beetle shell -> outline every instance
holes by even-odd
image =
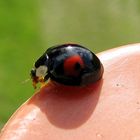
[[[80,45],[76,44],[64,44],[62,45],[58,45],[54,47],[49,48],[35,63],[34,68],[31,72],[31,76],[33,81],[35,81],[35,80],[33,79],[40,79],[41,76],[45,82],[48,78],[62,84],[67,85],[77,86],[86,85],[90,83],[93,83],[101,79],[103,72],[103,66],[97,56],[92,52],[86,48]],[[36,84],[37,82],[40,80],[36,80]]]

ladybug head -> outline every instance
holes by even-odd
[[[81,57],[82,56],[76,55],[72,55],[74,56],[71,56],[65,59],[63,67],[64,71],[64,74],[67,76],[78,77],[79,76],[81,72],[84,67],[84,63]]]
[[[47,76],[48,72],[48,65],[47,67],[48,63],[48,56],[45,54],[43,55],[36,61],[33,69],[32,69],[30,74],[33,81],[39,82],[40,79],[44,79],[44,81]]]

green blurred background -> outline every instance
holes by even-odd
[[[31,69],[34,62],[47,48],[53,45],[68,42],[72,42],[79,43],[88,47],[96,53],[107,49],[126,44],[140,42],[140,0],[85,0],[75,0],[71,1],[61,0],[22,0],[24,1],[16,0],[0,0],[0,128],[4,125],[7,120],[16,109],[34,93],[34,90],[31,84],[31,81],[23,84],[23,80],[24,81],[29,78],[30,69]]]

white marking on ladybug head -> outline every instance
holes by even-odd
[[[47,73],[48,69],[47,66],[43,65],[41,66],[39,66],[36,70],[36,76],[39,77],[45,77]]]

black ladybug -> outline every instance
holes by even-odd
[[[35,63],[34,67],[31,71],[31,76],[33,83],[33,85],[36,89],[36,84],[39,82],[43,83],[44,82],[50,78],[50,79],[62,84],[67,85],[77,86],[86,85],[97,81],[102,78],[103,70],[103,66],[97,56],[92,52],[86,48],[80,45],[76,44],[64,44],[62,45],[58,45],[50,48],[46,50],[46,51]]]

